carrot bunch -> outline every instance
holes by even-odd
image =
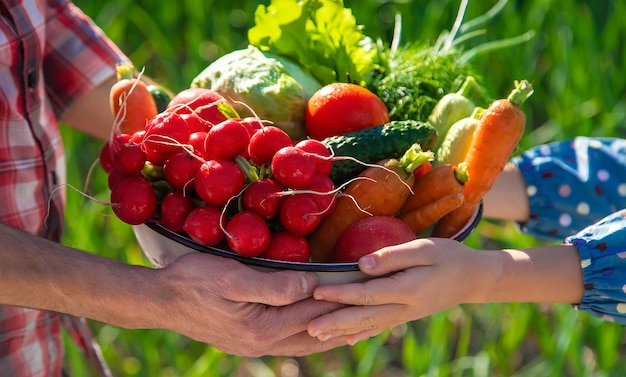
[[[397,216],[401,220],[409,226],[414,233],[418,234],[425,231],[430,228],[446,215],[458,207],[463,203],[464,197],[463,191],[465,182],[468,180],[468,176],[465,162],[457,166],[449,164],[436,166],[432,170],[415,181],[412,194],[407,200]]]
[[[347,228],[358,221],[370,216],[394,216],[400,211],[411,194],[415,178],[412,172],[421,164],[434,158],[433,151],[422,151],[419,144],[415,144],[399,159],[385,159],[365,169],[355,180],[348,184],[343,194],[338,197],[336,207],[330,214],[323,218],[317,229],[307,237],[309,242],[311,258],[316,262],[328,262],[331,258],[336,242]]]
[[[508,161],[512,153],[517,146],[524,132],[526,119],[525,114],[519,106],[534,92],[532,86],[528,81],[515,82],[515,87],[508,97],[492,102],[482,115],[474,132],[468,153],[465,159],[467,166],[468,181],[463,185],[463,203],[451,212],[444,216],[436,225],[432,236],[449,238],[458,233],[468,222],[475,213],[483,197],[491,188]]]

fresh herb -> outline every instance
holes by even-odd
[[[400,44],[401,32],[401,15],[396,16],[396,29],[388,54],[387,63],[369,85],[369,89],[379,96],[388,107],[391,120],[403,120],[410,119],[426,121],[437,103],[445,94],[457,91],[469,75],[480,81],[481,77],[470,64],[470,60],[478,55],[526,42],[535,34],[531,31],[516,37],[483,43],[466,50],[465,47],[469,40],[487,32],[483,29],[477,29],[488,22],[499,13],[508,0],[500,0],[484,14],[464,23],[465,12],[470,0],[461,0],[456,19],[450,31],[444,30],[435,44],[414,43]],[[485,106],[489,103],[483,102],[476,105]],[[490,101],[485,96],[484,101]]]
[[[376,76],[370,84],[369,89],[381,98],[388,108],[391,120],[412,120],[426,121],[438,101],[447,93],[455,92],[460,87],[467,76],[478,77],[478,73],[474,71],[469,64],[459,64],[460,52],[453,50],[443,54],[434,54],[431,45],[408,44],[398,47],[397,51],[389,57],[388,65],[386,69]]]

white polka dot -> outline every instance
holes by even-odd
[[[589,259],[583,259],[585,260],[581,260],[581,266],[583,269],[590,266],[591,264],[591,260]]]
[[[609,180],[610,176],[610,174],[607,170],[603,169],[599,169],[597,173],[597,177],[601,182],[605,182]]]
[[[626,283],[624,286],[623,284],[622,291],[626,293]]]
[[[625,259],[626,257],[626,251],[622,252],[620,252],[616,254],[619,258]]]
[[[570,225],[572,221],[572,219],[570,215],[565,213],[559,217],[559,223],[560,225],[565,227]]]
[[[570,185],[566,184],[564,184],[560,186],[558,190],[558,193],[561,197],[566,198],[570,195],[572,190]]]
[[[618,303],[616,307],[617,312],[622,314],[625,313],[626,313],[626,304],[624,303]]]
[[[537,187],[533,185],[529,185],[526,190],[529,197],[530,196],[534,196],[537,192]]]
[[[579,203],[576,209],[577,213],[583,215],[588,215],[590,212],[590,208],[588,204],[584,202],[580,203]]]
[[[547,156],[551,154],[550,146],[544,145],[539,148],[541,155]]]
[[[626,196],[626,183],[622,183],[617,186],[617,191],[620,196]]]
[[[615,318],[612,316],[608,315],[604,314],[606,315],[602,315],[601,319],[602,319],[608,322],[615,322]]]
[[[602,144],[599,140],[591,139],[589,142],[589,146],[592,148],[594,148],[599,149],[597,148],[602,148]]]

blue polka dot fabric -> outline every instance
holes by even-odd
[[[622,210],[609,216],[597,223],[586,228],[574,236],[566,238],[566,242],[575,245],[580,253],[584,282],[584,293],[583,300],[573,307],[606,320],[626,325],[626,210]]]
[[[527,191],[530,202],[530,220],[520,226],[523,231],[543,239],[561,240],[576,233],[585,227],[598,221],[608,215],[626,207],[626,139],[578,137],[571,140],[543,145],[527,151],[513,161],[520,169],[527,183]]]
[[[626,140],[615,138],[600,138],[578,137],[567,141],[542,145],[528,151],[513,160],[521,170],[526,180],[530,206],[530,218],[528,222],[520,225],[521,230],[541,238],[565,241],[576,246],[580,254],[585,287],[583,301],[574,306],[578,309],[609,321],[626,324]]]

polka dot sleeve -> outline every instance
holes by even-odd
[[[520,169],[526,181],[530,204],[530,218],[528,222],[520,225],[522,231],[544,239],[561,240],[596,222],[610,214],[626,207],[626,140],[615,138],[600,138],[578,137],[567,141],[543,145],[529,150],[513,160]]]
[[[566,242],[575,245],[580,253],[584,282],[584,295],[581,303],[573,306],[577,309],[608,321],[626,324],[626,209],[613,214],[586,228],[574,236],[567,238]]]

